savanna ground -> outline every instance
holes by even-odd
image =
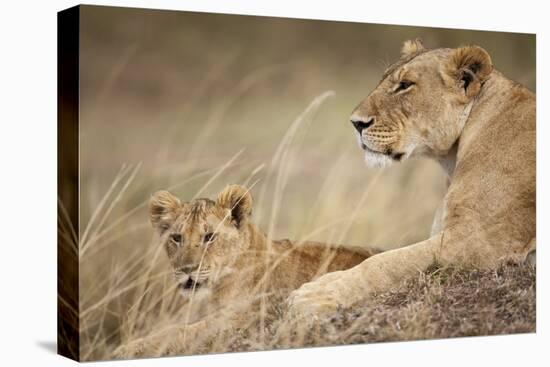
[[[412,340],[535,332],[536,316],[536,296],[535,269],[527,264],[506,264],[495,270],[488,271],[445,269],[435,267],[426,273],[419,274],[418,278],[404,282],[395,290],[377,295],[362,306],[351,309],[342,309],[327,320],[323,320],[311,328],[303,329],[281,317],[283,310],[273,318],[273,323],[261,335],[256,328],[240,330],[230,330],[223,335],[215,334],[202,352],[255,350],[309,346],[319,346]],[[222,346],[227,348],[217,350],[209,348]]]
[[[81,20],[80,170],[80,305],[81,359],[86,360],[109,359],[117,346],[183,321],[184,310],[165,255],[148,223],[147,203],[152,192],[167,188],[184,200],[214,196],[230,182],[249,185],[255,200],[253,220],[273,238],[307,239],[390,249],[427,238],[434,210],[444,194],[445,180],[439,167],[429,160],[414,160],[382,171],[365,168],[347,119],[352,109],[376,84],[386,63],[396,59],[403,40],[420,36],[428,46],[456,46],[475,42],[488,49],[499,71],[535,90],[535,38],[529,35],[344,23],[323,23],[277,19],[84,7]],[[274,307],[271,315],[251,315],[249,326],[207,336],[199,343],[188,343],[178,352],[193,353],[447,337],[535,331],[535,273],[529,266],[510,265],[488,272],[435,269],[389,293],[379,295],[362,307],[342,311],[316,329],[308,330],[282,323],[282,308]]]

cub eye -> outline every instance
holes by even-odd
[[[170,240],[175,243],[179,245],[181,244],[183,238],[181,234],[177,233],[174,233],[170,235]]]
[[[395,93],[409,89],[411,86],[415,84],[414,82],[407,80],[402,80],[398,85],[394,92],[397,92]]]
[[[208,243],[214,241],[216,237],[216,234],[211,232],[204,235],[204,243]]]

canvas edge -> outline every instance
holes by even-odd
[[[80,361],[79,303],[79,258],[78,254],[79,232],[79,156],[78,152],[79,136],[79,87],[80,5],[57,12],[57,114],[58,118],[57,147],[57,188],[58,200],[57,215],[58,221],[57,238],[57,353],[68,358]]]

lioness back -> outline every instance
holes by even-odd
[[[335,246],[318,242],[312,242],[294,243],[289,240],[274,241],[273,247],[279,254],[279,258],[283,259],[273,271],[274,277],[273,281],[278,288],[283,289],[295,289],[304,283],[308,282],[326,273],[331,272],[348,269],[363,262],[366,259],[374,254],[371,250],[355,247]],[[293,272],[287,272],[288,269],[293,269]]]

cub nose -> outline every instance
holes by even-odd
[[[374,123],[374,119],[375,118],[371,117],[364,121],[360,119],[352,119],[351,122],[357,131],[361,134],[363,130],[368,128]]]

